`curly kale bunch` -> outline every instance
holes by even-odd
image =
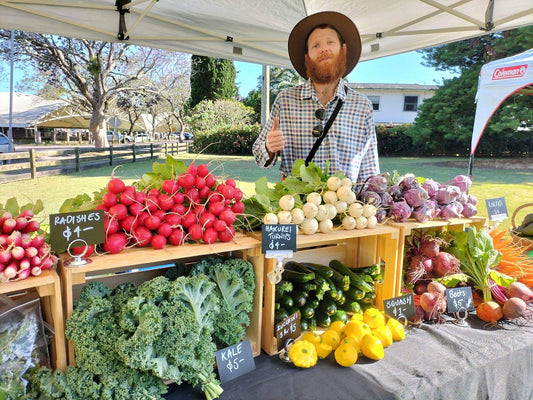
[[[253,265],[246,260],[229,258],[225,259],[209,257],[195,264],[192,268],[190,274],[194,276],[206,275],[210,280],[216,284],[216,291],[220,300],[220,311],[214,323],[213,337],[218,349],[235,344],[244,339],[246,328],[250,323],[249,314],[253,309],[253,295],[255,288],[255,277]]]
[[[124,333],[117,323],[116,307],[122,305],[125,296],[132,288],[132,284],[122,284],[113,291],[99,282],[92,282],[83,289],[72,313],[66,324],[66,336],[74,345],[76,357],[76,367],[68,367],[65,373],[44,368],[34,368],[27,377],[29,384],[26,399],[38,400],[42,399],[91,400],[109,399],[120,400],[134,399],[138,400],[151,399],[164,399],[160,396],[167,392],[167,387],[161,379],[152,373],[132,368],[123,362],[115,349],[117,341]]]
[[[122,360],[133,368],[154,373],[158,377],[171,380],[177,383],[188,382],[196,386],[201,386],[208,400],[218,397],[222,390],[215,377],[213,367],[216,348],[212,340],[213,322],[219,311],[218,298],[215,292],[215,286],[206,276],[188,277],[179,277],[173,281],[161,276],[141,284],[137,289],[135,296],[126,301],[117,316],[119,325],[124,333],[117,339],[115,348]]]

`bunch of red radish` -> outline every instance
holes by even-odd
[[[52,268],[57,263],[57,257],[50,252],[50,246],[45,241],[45,236],[36,233],[40,228],[40,223],[34,217],[34,213],[29,210],[23,210],[16,217],[7,211],[3,211],[0,217],[0,281],[3,282],[27,279],[30,276],[39,276],[43,270]]]
[[[241,201],[243,194],[232,178],[220,183],[215,176],[209,172],[208,166],[204,164],[196,166],[192,162],[185,172],[175,178],[163,181],[160,189],[138,190],[133,186],[128,186],[120,179],[112,178],[108,183],[100,205],[95,208],[105,210],[104,226],[105,232],[104,252],[119,253],[128,246],[144,247],[150,245],[155,249],[162,249],[168,244],[177,246],[189,241],[200,242],[211,244],[217,241],[226,242],[231,241],[235,234],[234,224],[238,214],[244,213],[244,205]]]

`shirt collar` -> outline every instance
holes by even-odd
[[[317,99],[316,92],[309,78],[305,83],[302,84],[301,96],[301,100],[313,98]],[[342,78],[337,87],[336,92],[336,97],[344,101],[346,97],[346,90],[345,88],[346,84]]]

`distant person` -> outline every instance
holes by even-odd
[[[296,160],[301,159],[314,162],[323,170],[330,161],[329,174],[341,171],[355,182],[362,183],[368,176],[379,173],[377,143],[374,124],[372,103],[364,96],[349,88],[342,78],[352,71],[359,59],[361,51],[361,43],[358,31],[354,23],[345,15],[335,12],[320,12],[304,18],[293,28],[288,41],[289,56],[296,71],[308,81],[298,86],[287,89],[280,93],[273,104],[270,116],[253,146],[253,152],[257,165],[263,168],[269,168],[276,164],[278,158],[281,158],[280,171],[283,178],[289,175]],[[318,148],[312,148],[318,140]],[[313,157],[312,150],[316,152]]]

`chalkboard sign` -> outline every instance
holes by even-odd
[[[446,290],[447,306],[447,312],[450,313],[458,312],[466,310],[469,311],[473,311],[474,309],[471,287],[467,286],[468,287],[452,288]]]
[[[498,198],[487,199],[485,200],[490,222],[491,221],[502,221],[508,217],[508,213],[505,200],[503,196]]]
[[[66,251],[70,243],[76,240],[80,239],[86,242],[86,244],[96,244],[103,243],[105,239],[104,232],[104,210],[92,210],[86,211],[56,214],[49,215],[50,225],[50,243],[53,251],[59,253]],[[80,241],[80,246],[85,245]]]
[[[262,227],[262,253],[266,253],[268,251],[296,251],[296,242],[297,226],[294,224],[264,224]]]
[[[249,339],[215,352],[215,355],[219,377],[222,384],[243,375],[255,369],[255,364],[250,341]]]
[[[289,339],[297,339],[300,335],[301,331],[300,326],[300,313],[301,312],[297,311],[279,323],[275,327],[275,335],[277,339],[278,350],[282,349],[285,345],[285,342]]]
[[[414,302],[414,298],[413,294],[409,294],[401,296],[384,300],[384,310],[386,314],[393,318],[398,319],[402,317],[408,319],[415,316],[416,314]]]

